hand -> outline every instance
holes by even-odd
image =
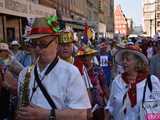
[[[0,70],[2,71],[4,69],[5,65],[4,64],[0,64]]]
[[[112,120],[113,118],[112,114],[107,110],[106,109],[105,116],[105,120]]]
[[[4,80],[2,86],[9,89],[11,92],[17,92],[17,82],[18,81],[14,80],[14,78],[11,72],[7,71],[4,75]]]
[[[6,85],[9,85],[5,82],[4,69],[4,65],[0,64],[0,90],[3,86],[3,88],[7,88],[8,90],[8,86]]]
[[[93,112],[92,114],[91,109],[88,109],[87,112],[87,120],[92,120],[93,118]]]
[[[35,105],[28,105],[30,106],[20,108],[18,112],[17,111],[17,115],[16,120],[48,120],[49,114],[49,110],[45,109]]]

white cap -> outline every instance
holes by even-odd
[[[18,43],[19,42],[15,40],[11,42],[11,45],[15,45],[20,46],[20,44]]]

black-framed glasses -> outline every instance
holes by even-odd
[[[30,43],[33,48],[39,47],[40,49],[44,49],[48,47],[54,40],[50,40],[47,44],[43,44],[39,42],[36,42],[39,40],[32,40],[32,42]]]

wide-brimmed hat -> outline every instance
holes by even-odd
[[[137,55],[145,64],[148,64],[148,60],[146,56],[142,53],[142,50],[139,46],[135,45],[130,45],[132,46],[127,46],[127,47],[120,50],[115,54],[115,62],[121,65],[123,60],[122,59],[123,54],[128,52],[129,53]]]
[[[94,54],[98,53],[98,51],[94,49],[93,49],[86,45],[86,46],[81,47],[79,48],[77,53],[76,56],[90,55],[96,55]]]
[[[63,31],[60,33],[59,40],[59,44],[71,43],[74,42],[74,36],[73,32],[69,31]]]
[[[43,37],[52,35],[57,36],[59,35],[60,31],[59,23],[58,21],[58,17],[56,16],[48,16],[50,17],[46,17],[36,18],[32,26],[32,28],[29,35],[27,35],[27,38],[31,39],[35,39]]]
[[[9,45],[6,43],[0,43],[0,50],[2,51],[6,51],[10,53],[12,53],[9,48]]]

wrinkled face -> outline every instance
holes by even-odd
[[[65,58],[64,59],[72,56],[73,48],[73,43],[63,43],[65,44],[60,44],[59,47],[59,55],[61,58]]]
[[[137,65],[136,56],[135,55],[127,53],[124,53],[122,57],[123,63],[123,67],[125,72],[132,73],[130,72],[136,71],[136,63]]]
[[[46,61],[48,57],[49,58],[55,56],[56,58],[57,53],[57,49],[58,43],[57,45],[58,39],[58,37],[56,36],[46,36],[44,37],[39,38],[37,39],[33,39],[32,42],[32,47],[35,48],[35,52],[37,56],[40,59],[44,61]]]

